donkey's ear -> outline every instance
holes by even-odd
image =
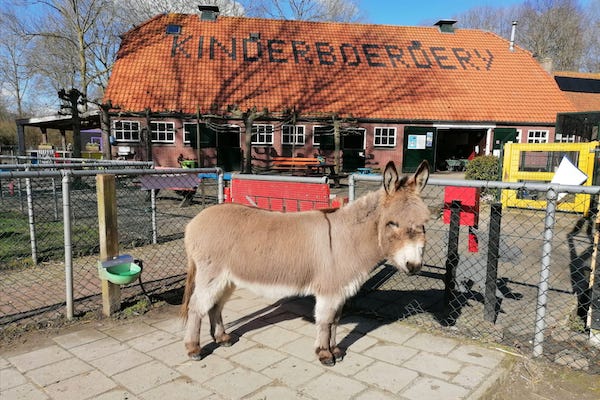
[[[419,166],[413,177],[414,185],[414,189],[416,193],[420,193],[425,186],[428,180],[429,176],[429,165],[427,160],[423,160]]]
[[[383,178],[383,183],[385,191],[389,195],[393,194],[398,188],[399,176],[396,168],[393,161],[389,161],[386,166],[384,171]]]

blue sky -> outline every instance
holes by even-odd
[[[492,6],[497,7],[523,3],[525,0],[411,0],[359,0],[360,7],[366,14],[367,22],[377,24],[402,25],[416,25],[431,24],[436,22],[441,19],[447,19],[463,12],[477,6]]]

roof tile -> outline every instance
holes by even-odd
[[[169,14],[156,17],[125,35],[105,93],[105,101],[110,100],[124,111],[139,111],[149,108],[155,111],[209,112],[215,103],[223,113],[229,105],[236,105],[241,109],[255,107],[277,112],[294,106],[303,116],[327,113],[381,120],[548,122],[554,122],[557,112],[576,111],[571,102],[558,88],[552,77],[543,70],[530,53],[519,48],[511,52],[508,41],[494,34],[480,30],[456,29],[454,33],[441,33],[437,27],[412,27],[274,20],[230,17],[219,17],[216,22],[201,21],[197,15]],[[181,36],[166,35],[166,24],[181,24]],[[260,33],[260,40],[251,40],[251,33]]]

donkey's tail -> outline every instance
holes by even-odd
[[[189,306],[190,299],[194,291],[195,285],[196,265],[190,256],[188,256],[187,267],[187,274],[184,293],[181,307],[180,312],[181,317],[186,321],[187,321]]]

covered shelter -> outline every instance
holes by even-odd
[[[66,132],[78,130],[77,135],[73,135],[79,137],[80,130],[96,129],[100,128],[100,112],[96,110],[80,114],[78,119],[70,115],[54,115],[16,119],[18,144],[18,155],[26,155],[25,136],[25,127],[32,127],[40,129],[42,136],[42,144],[48,143],[47,131],[51,129],[58,130],[61,134],[61,143],[60,147],[66,151],[67,145]]]

